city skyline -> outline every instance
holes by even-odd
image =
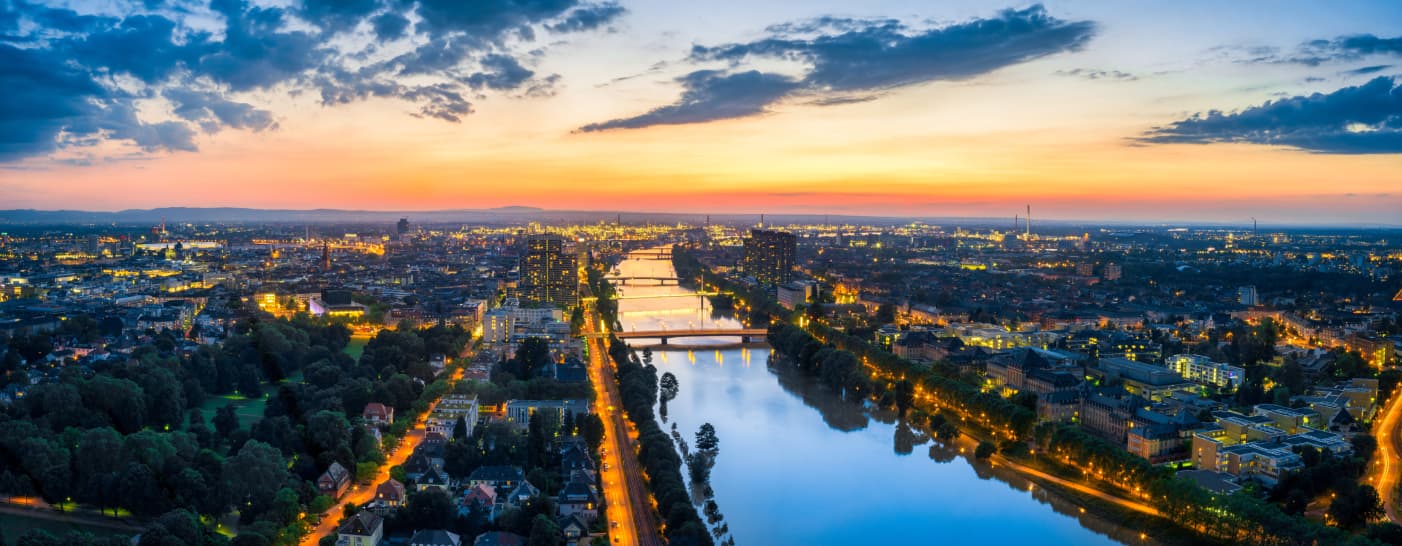
[[[658,2],[595,3],[565,1],[462,7],[453,2],[361,2],[141,4],[74,2],[66,8],[6,2],[0,5],[0,78],[18,92],[0,113],[0,199],[8,208],[118,210],[173,206],[297,209],[432,210],[529,205],[555,210],[711,212],[1010,218],[1031,202],[1035,216],[1052,220],[1182,221],[1242,224],[1257,216],[1274,224],[1396,224],[1402,189],[1402,62],[1402,6],[1385,2],[1355,3],[1346,12],[1298,3],[1184,4],[1133,8],[1082,2],[995,5],[961,1],[932,7],[918,2],[676,5]]]

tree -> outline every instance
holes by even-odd
[[[895,384],[894,390],[895,404],[900,415],[905,416],[907,412],[914,402],[914,386],[909,380],[902,380]]]
[[[894,305],[890,303],[883,303],[878,308],[875,317],[875,322],[882,324],[890,324],[896,322],[896,310]]]
[[[975,452],[975,457],[979,459],[987,459],[993,455],[996,451],[996,447],[993,443],[986,441],[981,441],[978,445]]]
[[[1330,505],[1328,513],[1339,526],[1345,529],[1354,529],[1384,515],[1380,499],[1375,489],[1369,485],[1356,485],[1346,481],[1342,486],[1336,488],[1336,497]]]
[[[698,450],[712,452],[718,452],[718,440],[714,427],[709,423],[704,423],[699,429],[695,436],[696,440],[695,446]]]
[[[465,419],[460,416],[455,422],[452,433],[452,439],[456,441],[462,441],[467,439],[467,427]]]
[[[661,377],[659,383],[660,402],[665,403],[675,398],[679,392],[679,385],[676,376],[670,372],[665,372]]]
[[[407,500],[406,512],[408,521],[413,527],[421,529],[440,529],[447,528],[457,510],[452,501],[444,492],[438,489],[432,488],[427,490],[411,493]]]
[[[240,427],[237,414],[237,408],[231,403],[217,409],[215,414],[212,420],[217,434],[222,438],[227,438]]]
[[[270,505],[274,495],[288,481],[288,473],[286,463],[278,449],[265,443],[253,439],[243,445],[235,455],[226,459],[222,474],[225,486],[235,500],[242,507],[251,508],[256,513]]]
[[[581,432],[592,451],[597,452],[602,444],[605,431],[605,426],[600,417],[596,414],[591,413],[584,417],[584,420],[581,426]]]
[[[560,546],[563,542],[560,529],[548,516],[542,514],[536,516],[531,525],[528,542],[528,546]]]

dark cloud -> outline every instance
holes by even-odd
[[[893,88],[935,81],[965,80],[1008,66],[1083,47],[1095,33],[1095,24],[1087,21],[1064,21],[1050,16],[1039,4],[1023,10],[1005,10],[990,18],[936,28],[916,29],[894,19],[858,19],[827,17],[768,27],[770,37],[755,41],[710,47],[694,45],[689,60],[694,63],[723,61],[735,67],[758,60],[800,63],[807,72],[797,80],[775,75],[767,81],[766,90],[782,89],[786,92],[768,96],[768,103],[735,109],[708,87],[724,80],[719,76],[697,80],[682,78],[685,90],[682,102],[657,109],[640,116],[590,125],[583,130],[644,127],[650,124],[706,121],[756,114],[766,105],[789,94],[809,94],[819,101],[856,95],[872,95]],[[712,104],[720,108],[708,115],[700,111]],[[745,99],[753,101],[754,95],[742,94]]]
[[[616,3],[610,2],[608,3],[582,6],[570,12],[558,23],[548,26],[549,30],[556,32],[578,32],[595,30],[608,24],[625,14],[627,10]]]
[[[1104,80],[1133,81],[1139,78],[1133,74],[1116,70],[1103,70],[1095,69],[1077,68],[1068,70],[1059,70],[1054,73],[1057,75],[1082,78],[1092,80]]]
[[[452,122],[461,122],[461,117],[472,113],[471,104],[466,100],[455,86],[443,84],[411,88],[402,93],[402,97],[421,104],[420,115]]]
[[[1138,140],[1143,143],[1208,143],[1231,142],[1286,146],[1319,153],[1348,154],[1402,154],[1402,90],[1391,77],[1379,77],[1359,86],[1343,88],[1328,94],[1316,94],[1276,100],[1235,112],[1211,111],[1153,129]]]
[[[799,60],[810,64],[812,69],[805,79],[806,86],[842,91],[883,89],[937,80],[959,80],[985,74],[994,70],[1060,52],[1079,49],[1095,34],[1095,24],[1086,21],[1070,22],[1050,17],[1040,5],[1022,10],[1005,10],[993,17],[939,28],[917,31],[890,20],[867,21],[844,20],[836,27],[848,29],[837,34],[825,34],[809,39],[780,36],[748,43],[712,47],[696,46],[692,53],[693,60],[722,60],[737,62],[756,57]],[[832,28],[832,22],[815,28]]]
[[[225,127],[260,131],[277,127],[271,112],[257,108],[249,104],[227,100],[217,93],[197,91],[180,88],[165,89],[163,96],[171,101],[174,107],[174,113],[180,118],[197,123],[208,133],[216,132]]]
[[[1314,40],[1302,43],[1287,53],[1271,47],[1256,47],[1245,50],[1246,57],[1237,61],[1245,63],[1267,63],[1274,64],[1287,63],[1314,66],[1332,62],[1355,61],[1372,56],[1402,55],[1402,37],[1386,38],[1370,34],[1357,34],[1359,35],[1342,36],[1329,40]]]
[[[1393,65],[1371,65],[1373,66],[1368,66],[1345,71],[1341,74],[1348,75],[1364,75],[1373,74],[1391,68]]]
[[[293,95],[314,89],[327,107],[377,96],[414,103],[416,115],[457,122],[473,111],[467,95],[491,92],[514,97],[548,95],[558,86],[559,75],[539,76],[519,60],[537,56],[531,42],[540,28],[555,34],[599,29],[625,12],[618,4],[570,0],[297,0],[279,3],[238,0],[144,0],[87,6],[87,13],[20,0],[0,0],[0,82],[6,90],[0,109],[0,162],[93,146],[109,140],[122,141],[147,151],[194,150],[196,134],[232,129],[259,131],[277,128],[272,113],[237,97],[252,91],[284,90]],[[366,63],[381,42],[419,37],[419,47],[391,61]],[[151,101],[167,102],[174,117],[163,121],[142,120],[136,113],[162,110],[145,108]],[[369,45],[334,36],[370,37]],[[415,76],[412,86],[395,82],[398,76]]]
[[[580,131],[589,132],[613,129],[638,128],[656,125],[697,123],[722,119],[745,117],[764,112],[767,106],[798,88],[799,82],[786,76],[762,73],[756,70],[727,74],[712,70],[703,70],[690,73],[678,79],[685,90],[680,100],[673,104],[657,108],[638,116],[607,121],[583,126]]]
[[[377,38],[382,41],[391,41],[406,37],[410,23],[409,19],[397,13],[389,12],[371,18],[372,28]]]
[[[472,74],[463,81],[475,89],[509,90],[518,88],[534,76],[534,72],[524,67],[515,59],[507,55],[492,54],[484,58],[481,62],[483,71]]]

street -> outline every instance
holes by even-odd
[[[630,426],[624,418],[616,382],[612,376],[605,340],[591,337],[588,341],[590,358],[589,367],[590,378],[597,393],[595,409],[605,426],[605,440],[603,448],[601,471],[605,498],[608,503],[607,513],[610,524],[607,532],[613,544],[649,546],[661,546],[662,542],[653,514],[652,506],[637,459],[634,444],[629,434]],[[597,327],[598,315],[591,308],[585,324],[585,334],[592,334]]]
[[[1374,432],[1378,445],[1374,460],[1369,469],[1367,480],[1376,489],[1385,510],[1388,520],[1394,523],[1400,523],[1396,506],[1398,481],[1402,474],[1399,470],[1399,460],[1398,427],[1402,420],[1402,396],[1393,395],[1387,403],[1376,421]]]
[[[386,464],[382,466],[368,485],[361,485],[362,480],[358,480],[328,511],[322,514],[322,521],[305,536],[301,542],[301,546],[317,546],[321,537],[335,534],[341,517],[342,506],[348,503],[360,506],[373,500],[377,486],[389,479],[390,469],[395,466],[402,465],[424,439],[427,418],[437,403],[436,399],[429,410],[417,418],[414,424],[401,441],[396,451],[388,457]],[[450,384],[455,385],[462,376],[464,370],[460,367],[454,371]]]

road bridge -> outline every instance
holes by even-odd
[[[660,345],[667,345],[670,339],[679,338],[712,337],[740,337],[743,343],[750,343],[751,339],[767,336],[767,329],[757,328],[731,328],[727,329],[691,329],[669,330],[646,330],[613,332],[612,335],[622,339],[660,339]],[[608,337],[609,334],[590,334],[589,337]]]

